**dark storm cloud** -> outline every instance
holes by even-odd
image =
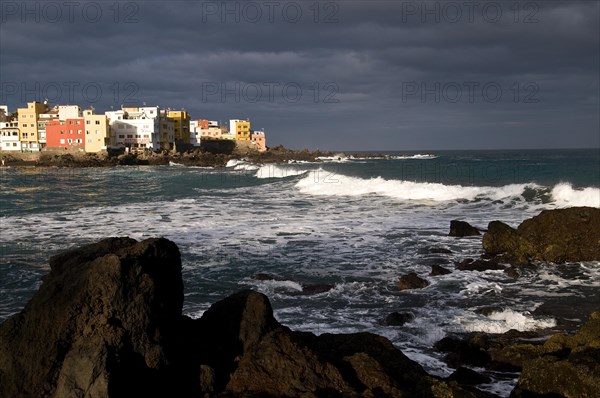
[[[526,2],[417,2],[389,1],[203,2],[199,1],[77,2],[71,21],[62,2],[11,2],[3,1],[0,31],[0,77],[3,101],[13,109],[28,100],[50,98],[105,110],[126,103],[189,109],[193,117],[214,119],[251,118],[254,128],[266,128],[270,144],[282,143],[292,147],[344,149],[417,149],[541,147],[586,147],[599,145],[599,10],[597,2],[530,1]],[[63,18],[54,24],[42,9],[51,3],[63,11]],[[92,20],[98,8],[103,13],[96,21]],[[31,13],[21,14],[25,6]]]

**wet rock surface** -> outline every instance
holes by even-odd
[[[481,235],[480,230],[474,227],[468,223],[463,221],[456,220],[452,220],[450,225],[450,229],[449,236],[459,237],[476,236]]]
[[[487,254],[500,256],[501,261],[516,265],[525,265],[533,261],[539,261],[557,263],[581,261],[600,261],[600,209],[589,207],[572,207],[566,209],[546,210],[534,217],[524,221],[515,229],[499,221],[493,221],[489,223],[488,230],[483,237],[483,248]]]
[[[398,288],[401,290],[419,289],[427,287],[430,283],[426,280],[420,277],[416,273],[412,272],[401,276],[398,282]]]

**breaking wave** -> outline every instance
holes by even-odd
[[[437,202],[456,200],[466,200],[470,201],[483,199],[494,200],[519,199],[524,200],[531,200],[538,199],[543,202],[549,202],[559,207],[570,206],[585,206],[600,207],[600,189],[591,187],[580,189],[575,189],[569,184],[564,183],[558,184],[550,191],[546,188],[534,183],[520,184],[511,184],[498,187],[481,186],[446,185],[441,183],[415,182],[399,180],[389,180],[379,177],[366,179],[331,173],[321,169],[311,171],[303,178],[295,184],[301,193],[312,195],[333,196],[353,196],[376,195],[402,200],[432,201]]]

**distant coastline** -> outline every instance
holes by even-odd
[[[340,152],[313,150],[292,150],[280,145],[261,152],[237,146],[233,148],[221,148],[217,146],[207,149],[195,149],[182,152],[165,151],[161,152],[113,153],[104,152],[96,153],[88,153],[77,151],[46,151],[26,153],[20,153],[0,151],[0,157],[3,161],[3,167],[93,167],[138,166],[148,165],[153,166],[175,163],[187,166],[216,167],[225,167],[228,161],[234,159],[244,159],[256,163],[282,163],[305,162],[318,162],[325,158],[340,156],[350,152]],[[387,158],[386,154],[376,153],[357,152],[351,151],[352,156],[356,158]]]

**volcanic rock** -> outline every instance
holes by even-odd
[[[22,312],[6,320],[0,327],[0,397],[75,396],[77,391],[85,392],[92,397],[110,396],[114,393],[138,395],[160,391],[162,386],[170,384],[162,370],[168,365],[170,342],[181,315],[183,292],[179,249],[167,239],[149,239],[139,243],[130,238],[110,238],[88,246],[51,257],[49,261],[51,270],[38,291]]]
[[[381,322],[382,325],[387,326],[401,326],[408,322],[412,321],[414,319],[414,315],[411,313],[404,313],[394,312],[387,315]]]
[[[402,275],[398,283],[398,287],[400,290],[417,289],[423,288],[427,287],[430,283],[426,280],[419,277],[416,273],[412,272],[405,275]]]
[[[522,222],[516,230],[499,221],[491,221],[483,238],[483,248],[487,254],[501,255],[503,260],[515,265],[525,265],[532,261],[538,261],[560,263],[573,261],[600,261],[600,209],[589,207],[573,207],[568,209],[545,210],[538,215]]]
[[[466,259],[460,262],[456,263],[455,262],[457,269],[465,271],[476,271],[483,272],[489,270],[503,270],[505,266],[499,265],[497,261],[493,260],[474,259]]]
[[[450,225],[450,229],[449,236],[459,237],[476,236],[481,235],[480,231],[466,222],[457,220],[452,220]]]
[[[530,353],[523,357],[522,365],[523,369],[516,387],[510,397],[554,396],[575,397],[596,397],[600,388],[600,311],[591,314],[587,323],[573,336],[558,334],[547,340],[543,345],[529,347]],[[517,349],[512,346],[513,352]]]
[[[453,272],[439,265],[434,264],[432,267],[431,271],[429,275],[432,276],[436,276],[448,274]]]
[[[189,397],[205,396],[318,397],[395,397],[410,396],[433,397],[477,397],[485,394],[427,374],[422,367],[407,357],[385,338],[368,333],[340,335],[294,332],[276,322],[268,297],[247,289],[217,302],[196,321],[181,315],[183,296],[180,253],[176,245],[165,239],[150,239],[140,242],[127,238],[111,238],[52,257],[50,261],[51,270],[38,291],[22,312],[11,317],[0,325],[0,397],[85,397],[166,396]]]
[[[468,368],[463,367],[459,367],[456,371],[451,374],[447,379],[449,381],[456,381],[461,384],[470,385],[474,385],[488,383],[492,380],[488,377]]]

